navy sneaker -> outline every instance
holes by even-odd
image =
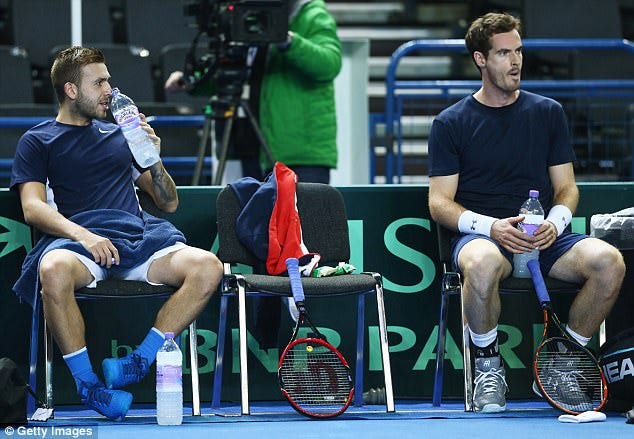
[[[116,389],[137,383],[146,375],[149,369],[149,363],[145,358],[135,353],[133,353],[125,357],[119,359],[113,358],[107,358],[103,360],[102,367],[106,385],[110,389]]]
[[[117,421],[123,420],[131,405],[133,397],[131,393],[125,391],[108,389],[100,382],[90,383],[81,381],[79,385],[78,393],[83,403],[90,408],[112,420]]]

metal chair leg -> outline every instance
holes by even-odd
[[[441,296],[440,315],[438,327],[436,351],[436,361],[434,383],[432,399],[432,406],[437,407],[441,405],[444,380],[444,364],[446,344],[446,339],[449,299],[449,293],[444,288],[441,292]]]
[[[470,337],[468,324],[466,320],[465,306],[463,298],[461,293],[461,307],[462,329],[462,339],[463,361],[463,375],[464,397],[464,401],[465,411],[473,411],[473,385],[472,366],[470,350]]]
[[[249,401],[248,378],[247,355],[247,336],[246,313],[246,291],[244,279],[238,279],[238,305],[239,327],[239,347],[240,369],[241,406],[241,414],[246,415],[250,414]]]
[[[357,304],[357,331],[356,350],[355,373],[355,386],[354,405],[359,407],[363,405],[364,365],[365,324],[365,294],[358,295]]]
[[[216,355],[213,384],[213,390],[211,407],[214,409],[220,409],[222,385],[222,380],[224,365],[224,356],[227,321],[228,296],[221,295],[219,325],[217,338]]]
[[[39,332],[40,310],[41,305],[37,299],[32,312],[32,321],[30,345],[29,356],[29,384],[32,390],[37,394],[37,369]],[[35,412],[36,400],[30,393],[28,396],[28,403],[27,412],[31,414]]]
[[[53,409],[54,407],[53,382],[53,339],[52,334],[48,328],[44,318],[43,324],[44,330],[45,352],[45,383],[46,395],[45,400],[46,408]]]
[[[444,379],[444,364],[446,345],[447,326],[449,303],[449,296],[453,293],[461,294],[461,278],[459,273],[447,270],[447,267],[443,263],[443,275],[441,279],[441,304],[437,338],[436,357],[436,364],[432,402],[432,406],[440,406],[442,399],[442,395]]]
[[[375,287],[377,304],[380,340],[385,385],[386,401],[386,408],[387,412],[395,412],[395,407],[391,371],[391,367],[389,355],[389,350],[386,318],[384,302],[384,294],[381,277],[379,274],[375,273],[376,286]]]
[[[200,397],[200,390],[199,381],[198,362],[197,339],[197,327],[195,319],[189,326],[190,363],[191,367],[190,367],[192,390],[192,416],[201,416]]]

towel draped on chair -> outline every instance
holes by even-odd
[[[302,239],[301,223],[296,203],[296,188],[297,178],[295,173],[282,163],[277,162],[272,173],[262,183],[250,177],[245,177],[229,184],[240,203],[242,210],[236,220],[236,232],[238,240],[259,259],[266,262],[267,275],[279,275],[286,271],[285,262],[287,258],[298,258],[308,276],[319,261],[319,255],[309,252]]]

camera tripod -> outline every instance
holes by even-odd
[[[240,99],[236,100],[211,97],[205,111],[205,122],[203,128],[203,133],[199,145],[196,164],[192,179],[192,185],[197,186],[200,180],[208,144],[210,145],[211,155],[213,158],[215,141],[214,120],[224,119],[225,123],[220,146],[218,152],[218,165],[214,174],[212,171],[212,185],[221,185],[225,170],[229,145],[231,138],[231,132],[234,120],[238,117],[238,110],[242,109],[246,115],[249,123],[255,133],[260,146],[271,163],[274,163],[273,155],[251,110],[246,99]]]

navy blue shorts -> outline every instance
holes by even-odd
[[[584,234],[575,233],[565,230],[555,241],[550,247],[544,250],[540,250],[539,260],[541,269],[543,273],[549,273],[552,267],[559,258],[575,244],[581,240],[589,237]],[[474,234],[463,234],[452,239],[452,261],[454,270],[459,271],[458,262],[458,254],[464,245],[474,239],[485,239],[493,242],[513,266],[513,254],[502,247],[491,238],[484,235]]]

